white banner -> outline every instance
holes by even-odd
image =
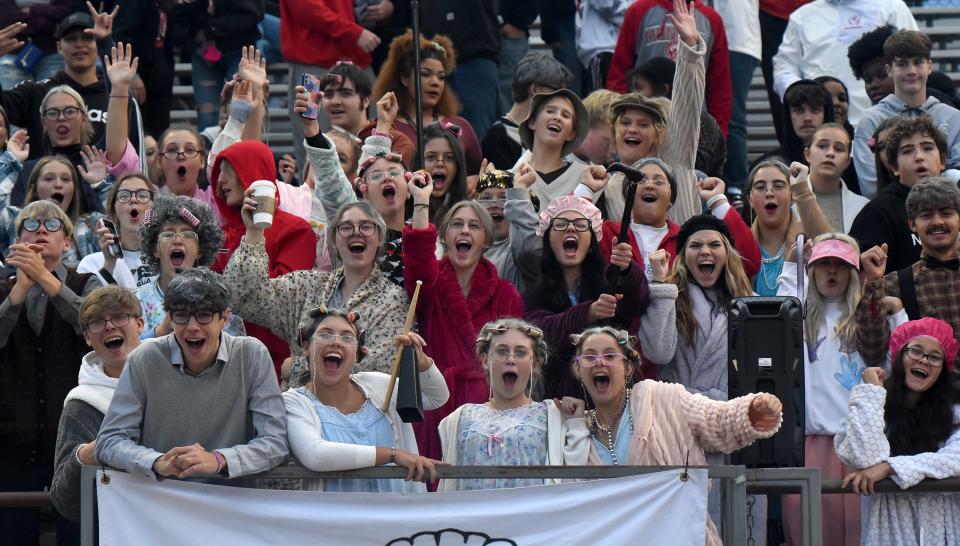
[[[404,494],[336,493],[260,490],[167,480],[160,482],[112,471],[108,485],[97,479],[100,545],[146,546],[193,545],[262,545],[389,546],[494,545],[499,546],[629,544],[704,546],[707,511],[707,470],[689,470],[689,480],[681,482],[678,469],[631,477],[522,488],[463,492]]]

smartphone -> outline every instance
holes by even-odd
[[[110,245],[109,250],[112,255],[117,258],[123,258],[123,253],[118,232],[113,222],[105,218],[101,219],[102,225],[110,230],[114,238],[114,243]]]
[[[314,120],[318,118],[318,113],[320,106],[320,98],[322,89],[320,80],[316,76],[309,74],[303,74],[301,84],[309,95],[309,99],[306,111],[300,114],[301,117]]]

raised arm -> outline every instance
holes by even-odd
[[[650,301],[638,333],[639,344],[645,358],[656,364],[663,365],[669,364],[675,355],[678,341],[676,322],[676,300],[678,296],[678,289],[676,285],[665,282],[669,260],[669,254],[661,248],[649,257],[652,271],[652,281],[649,287]]]
[[[900,297],[896,275],[892,274],[884,277],[883,272],[886,267],[886,256],[887,244],[881,246],[870,248],[861,255],[864,278],[864,286],[863,293],[855,311],[854,318],[856,325],[856,340],[857,350],[866,362],[872,365],[880,365],[884,362],[890,333],[889,325],[885,319],[881,302],[885,296]]]
[[[242,131],[241,140],[261,140],[263,122],[266,114],[265,101],[265,91],[267,87],[266,57],[261,55],[261,51],[252,46],[244,46],[241,52],[241,59],[238,66],[238,75],[241,81],[249,82],[252,91],[253,105],[253,110]]]
[[[849,411],[848,418],[834,438],[834,446],[839,458],[847,464],[859,469],[867,468],[886,461],[890,455],[890,447],[885,435],[884,408],[886,392],[882,386],[871,384],[859,384],[852,389],[848,403]],[[871,368],[864,372],[865,375],[876,368]]]
[[[128,108],[131,84],[136,75],[139,60],[133,56],[131,45],[119,43],[111,49],[111,55],[103,59],[106,72],[111,84],[106,131],[106,156],[113,165],[119,164],[124,157],[129,144],[128,131]]]
[[[684,417],[698,441],[705,451],[728,453],[748,445],[759,439],[770,437],[778,431],[782,422],[782,407],[780,402],[775,396],[765,393],[753,393],[727,401],[716,401],[699,394],[690,394],[684,390],[678,394],[682,397]],[[679,390],[684,388],[678,385]]]
[[[433,185],[427,173],[419,172],[408,183],[408,188],[414,200],[414,211],[412,225],[405,226],[402,235],[402,255],[404,270],[404,282],[408,295],[412,297],[417,281],[422,281],[420,297],[421,312],[424,308],[424,296],[430,296],[434,292],[439,274],[439,264],[434,255],[438,233],[436,227],[428,221],[429,203]]]
[[[521,278],[532,279],[538,275],[542,250],[542,238],[536,236],[539,219],[530,197],[529,187],[535,180],[535,175],[530,167],[524,164],[515,177],[514,187],[506,189],[506,201],[503,214],[510,220],[510,229],[509,233],[511,254],[521,274]]]

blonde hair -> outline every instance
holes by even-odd
[[[840,341],[843,348],[851,348],[855,346],[857,326],[854,317],[854,312],[861,298],[862,286],[858,272],[854,270],[850,275],[844,298],[841,299],[842,314],[836,325],[835,332]],[[807,270],[808,287],[805,305],[804,334],[805,339],[816,341],[819,328],[825,317],[826,309],[825,302],[816,286],[814,264],[809,264]],[[850,245],[859,254],[859,246],[856,240],[844,233],[825,233],[816,237],[813,241],[815,245],[823,241],[832,240],[837,240]]]
[[[599,89],[590,93],[582,102],[588,114],[591,128],[599,125],[612,126],[612,121],[611,116],[613,103],[621,96],[617,93],[606,89]]]
[[[27,219],[43,219],[58,218],[63,224],[62,229],[66,238],[71,239],[73,234],[74,228],[73,223],[67,215],[59,206],[52,202],[45,200],[40,200],[28,204],[20,211],[15,220],[15,228],[18,236],[21,230],[23,221]]]
[[[667,278],[667,282],[675,284],[678,288],[678,296],[676,302],[676,322],[677,328],[686,339],[688,344],[692,346],[695,341],[698,322],[693,310],[689,292],[690,281],[694,280],[685,263],[685,255],[690,238],[684,247],[679,251],[672,268]],[[719,296],[718,301],[724,308],[728,307],[732,299],[752,295],[753,291],[743,265],[742,258],[726,236],[720,234],[722,243],[726,251],[726,261],[723,273],[719,278],[716,288]]]
[[[94,128],[89,119],[87,106],[82,96],[74,89],[68,85],[60,85],[50,89],[45,95],[41,102],[40,111],[41,117],[47,108],[47,104],[53,95],[60,93],[70,96],[76,103],[80,111],[81,123],[80,145],[85,145],[90,143],[94,134]],[[44,126],[44,134],[47,130]]]
[[[539,328],[525,321],[514,318],[505,318],[489,322],[482,327],[475,344],[477,357],[487,374],[492,396],[492,369],[487,362],[491,348],[493,337],[504,334],[510,330],[515,330],[527,337],[530,342],[533,360],[532,365],[532,371],[528,387],[531,397],[534,384],[540,378],[542,367],[547,363],[548,355],[548,348],[543,331]]]
[[[39,179],[43,174],[43,170],[51,163],[57,162],[67,167],[71,173],[74,192],[70,204],[66,213],[72,221],[76,221],[85,211],[81,210],[82,191],[80,187],[76,169],[67,157],[59,155],[41,157],[35,165],[28,179],[28,184],[25,199],[26,203],[34,202],[38,200],[37,189]]]

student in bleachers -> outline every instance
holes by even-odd
[[[570,194],[576,188],[582,173],[587,165],[577,160],[572,154],[586,138],[590,123],[589,116],[578,96],[570,89],[562,88],[550,93],[540,93],[532,97],[529,114],[518,129],[525,150],[517,164],[513,166],[516,170],[525,164],[532,168],[537,178],[529,188],[542,203],[548,203],[554,198]]]
[[[362,314],[368,327],[366,350],[368,356],[360,366],[367,371],[388,372],[395,352],[393,337],[401,333],[408,304],[408,297],[401,287],[391,282],[377,266],[376,259],[383,250],[386,228],[381,216],[370,201],[359,201],[343,205],[326,228],[326,239],[335,268],[332,272],[314,271],[298,271],[278,276],[269,275],[268,256],[264,241],[265,231],[254,227],[250,218],[245,214],[246,234],[224,271],[226,280],[233,290],[232,309],[250,322],[264,327],[285,340],[297,355],[302,355],[298,336],[298,325],[309,321],[308,313],[315,307],[324,306],[348,309]],[[288,382],[292,387],[301,385],[298,372],[306,371],[306,360],[296,358]]]
[[[848,56],[851,69],[855,78],[863,81],[866,93],[872,105],[876,105],[885,97],[894,92],[894,86],[892,78],[886,68],[883,49],[883,44],[896,30],[892,25],[885,25],[865,33],[848,47]]]
[[[456,65],[456,53],[451,42],[446,36],[438,35],[429,40],[424,37],[420,37],[421,57],[421,67],[413,66],[413,31],[408,32],[394,39],[390,47],[390,52],[374,85],[374,97],[382,97],[388,92],[393,92],[397,97],[400,118],[394,123],[393,128],[401,132],[414,143],[417,139],[416,132],[415,77],[419,76],[421,80],[423,122],[425,126],[435,122],[450,122],[460,127],[462,131],[460,139],[465,153],[469,176],[479,173],[483,156],[478,138],[469,122],[458,114],[461,107],[452,87],[446,84]]]
[[[857,127],[863,113],[870,105],[863,84],[854,77],[850,64],[842,57],[848,46],[866,32],[886,24],[902,29],[917,30],[917,24],[907,5],[901,0],[851,0],[839,4],[831,0],[815,0],[809,4],[802,6],[792,13],[777,54],[774,58],[775,89],[785,101],[786,90],[795,82],[828,73],[838,78],[845,83],[849,91],[850,109],[849,117],[852,124]]]
[[[362,198],[371,202],[383,218],[386,226],[384,252],[379,258],[380,268],[391,281],[399,285],[403,285],[402,234],[408,214],[408,194],[403,158],[391,151],[392,142],[389,135],[399,108],[395,95],[389,92],[377,102],[377,130],[365,140],[357,167],[358,177],[353,185],[344,175],[333,143],[321,133],[317,121],[300,117],[306,138],[305,147],[308,159],[312,166],[315,183],[314,194],[325,218],[334,218],[341,206],[358,201],[357,191]],[[306,111],[309,99],[303,88],[299,85],[295,109],[296,114]]]
[[[509,168],[516,164],[523,151],[522,143],[519,132],[519,126],[528,118],[532,97],[539,93],[550,93],[559,89],[568,87],[572,77],[570,71],[557,60],[543,53],[534,52],[526,55],[518,64],[513,74],[512,85],[512,96],[513,102],[508,111],[495,123],[489,128],[482,141],[483,157],[501,169]]]
[[[606,234],[614,239],[608,265],[599,244],[605,238],[600,210],[586,199],[571,195],[556,198],[541,212],[537,234],[542,240],[542,257],[537,284],[528,287],[525,297],[525,318],[543,330],[553,351],[543,373],[543,398],[579,396],[578,384],[565,364],[573,357],[574,348],[569,342],[570,336],[591,326],[608,322],[626,329],[646,311],[648,297],[647,280],[639,264],[631,259],[631,249],[627,242],[616,244],[616,235]]]
[[[654,57],[640,64],[628,74],[630,92],[637,92],[648,98],[662,97],[672,99],[676,67],[676,63],[667,57]],[[715,118],[703,107],[700,111],[700,125],[696,160],[693,168],[710,176],[718,177],[722,176],[727,154],[727,146]]]
[[[851,484],[853,491],[865,496],[862,506],[863,534],[860,544],[867,546],[894,544],[955,544],[960,533],[957,493],[891,493],[874,495],[874,484],[888,477],[904,490],[924,480],[960,477],[960,388],[955,371],[957,351],[956,330],[942,320],[926,317],[903,324],[890,336],[889,351],[892,367],[889,373],[880,368],[869,368],[863,374],[863,383],[854,387],[850,397],[848,422],[835,438],[835,448],[840,459],[859,470],[846,476],[841,485]]]
[[[825,123],[816,129],[811,136],[809,144],[804,147],[804,157],[809,166],[809,181],[810,189],[816,197],[817,202],[830,224],[830,231],[846,233],[850,231],[856,217],[869,201],[866,197],[853,193],[843,177],[851,161],[851,143],[849,135],[842,125],[835,123]]]
[[[77,383],[77,372],[86,349],[82,335],[78,312],[82,299],[100,284],[93,275],[78,273],[62,264],[62,256],[70,247],[73,226],[67,214],[54,203],[44,200],[26,205],[16,219],[18,242],[10,247],[6,263],[17,268],[16,276],[0,280],[0,361],[0,398],[9,409],[0,416],[0,440],[5,449],[0,461],[0,488],[6,491],[40,491],[49,486],[52,474],[57,430],[64,397]],[[33,544],[38,536],[39,510],[6,508],[0,511],[0,526],[4,531],[4,540],[17,544]]]
[[[429,208],[431,222],[436,222],[445,215],[450,206],[474,195],[477,176],[468,174],[463,150],[460,139],[462,132],[461,128],[449,122],[441,122],[428,125],[424,128],[424,159],[418,162],[431,177],[434,189]],[[473,181],[473,185],[468,188],[468,179]]]
[[[851,391],[860,381],[865,365],[856,348],[856,323],[853,316],[861,295],[859,247],[851,237],[840,233],[826,233],[814,239],[812,250],[805,260],[806,272],[799,272],[793,251],[779,278],[777,295],[795,297],[806,294],[803,330],[804,348],[805,467],[820,467],[821,479],[841,479],[854,470],[841,463],[834,449],[834,435],[840,431],[848,412],[847,406]],[[852,495],[828,495],[823,498],[823,544],[860,545],[860,501]],[[784,523],[790,544],[800,545],[800,498],[796,494],[784,497]],[[902,310],[887,317],[893,327],[907,319]],[[805,290],[798,290],[798,284],[806,286]]]
[[[436,481],[435,465],[440,462],[420,455],[412,425],[402,422],[396,410],[397,396],[395,391],[387,411],[381,411],[391,377],[383,372],[358,370],[388,370],[393,359],[392,355],[380,354],[384,361],[368,365],[363,361],[373,358],[364,342],[368,332],[361,327],[359,313],[321,306],[304,313],[304,321],[298,327],[299,343],[310,364],[294,383],[302,386],[287,390],[283,395],[291,453],[301,465],[316,471],[331,471],[387,465],[403,466],[409,470],[405,482],[395,479],[348,479],[304,480],[304,489],[328,491],[367,492],[425,492],[423,481]],[[441,407],[449,396],[444,378],[432,359],[424,353],[424,340],[414,332],[403,337],[397,332],[383,332],[389,339],[414,348],[420,379],[423,408],[428,411]]]
[[[930,96],[927,91],[927,78],[932,70],[932,43],[926,34],[916,31],[899,31],[892,34],[884,43],[884,59],[893,81],[893,93],[865,112],[862,120],[857,126],[853,153],[856,167],[862,178],[864,195],[870,197],[875,194],[876,178],[874,159],[868,143],[880,121],[892,117],[914,118],[926,115],[931,117],[938,128],[946,133],[948,150],[945,162],[947,166],[960,166],[960,111]]]
[[[821,84],[831,94],[835,118],[835,123],[841,125],[848,133],[851,139],[853,138],[854,129],[848,120],[849,106],[849,92],[845,84],[839,79],[829,75],[821,75],[812,80]]]
[[[98,436],[95,454],[100,463],[153,479],[166,477],[189,478],[221,477],[236,478],[269,470],[289,458],[284,406],[266,347],[256,339],[244,336],[234,337],[223,331],[229,317],[230,290],[217,275],[205,267],[186,271],[170,282],[164,295],[164,309],[173,324],[173,334],[144,342],[127,360]]]
[[[22,163],[27,159],[29,152],[29,147],[26,130],[20,129],[4,142],[5,150],[0,156],[0,260],[4,259],[7,249],[17,238],[15,220],[20,211],[19,207],[9,205],[10,195],[8,191],[12,187],[22,168]]]
[[[194,129],[186,126],[175,126],[164,132],[158,140],[158,151],[156,162],[159,175],[158,185],[166,192],[195,199],[210,207],[214,207],[214,200],[206,178],[205,168],[207,161],[207,151],[205,141]]]
[[[441,452],[437,427],[439,421],[457,407],[465,403],[479,403],[488,399],[488,383],[474,353],[474,343],[482,325],[497,318],[522,316],[523,304],[517,289],[508,281],[500,278],[494,265],[481,255],[493,242],[493,222],[486,209],[474,201],[463,201],[452,206],[439,225],[435,226],[428,222],[428,210],[432,187],[429,176],[419,172],[414,174],[408,186],[414,202],[413,222],[403,229],[403,248],[404,282],[408,295],[412,296],[417,280],[422,281],[417,311],[417,317],[421,333],[427,343],[427,353],[437,360],[450,391],[450,403],[439,410],[427,413],[424,420],[416,429],[421,453],[439,460]],[[435,256],[438,238],[445,254],[439,261]]]
[[[747,178],[748,204],[748,215],[753,218],[751,230],[760,248],[762,256],[760,269],[754,277],[753,290],[760,296],[774,296],[777,291],[777,280],[785,264],[786,255],[793,245],[797,235],[803,231],[803,226],[799,218],[794,215],[791,207],[794,200],[790,185],[790,173],[785,165],[775,160],[765,160],[754,166]],[[812,192],[808,191],[808,196],[813,197]]]
[[[612,107],[615,101],[621,96],[617,93],[604,89],[597,89],[582,100],[591,122],[587,136],[574,153],[580,160],[589,163],[606,166],[612,163],[615,159],[617,151],[615,143],[613,126],[611,122]]]
[[[117,286],[109,286],[96,289],[86,296],[79,310],[79,320],[86,343],[92,350],[83,356],[78,375],[78,385],[66,395],[58,429],[53,480],[50,488],[53,505],[61,515],[74,522],[79,522],[81,511],[81,492],[80,473],[82,464],[97,464],[94,455],[97,435],[108,408],[127,357],[140,343],[139,335],[144,326],[140,303],[129,289]],[[71,538],[78,539],[80,530],[78,525]]]
[[[672,87],[674,98],[667,112],[665,99],[648,99],[638,94],[625,95],[614,105],[612,119],[620,162],[630,165],[645,157],[659,157],[673,168],[676,184],[672,196],[673,202],[670,208],[671,221],[681,224],[702,210],[697,197],[696,176],[694,172],[696,153],[699,137],[699,116],[704,102],[705,84],[705,56],[708,51],[707,43],[699,35],[699,24],[706,24],[690,11],[684,2],[677,0],[674,4],[674,13],[669,16],[678,35],[676,58],[677,65]],[[612,178],[610,190],[605,192],[605,210],[609,219],[621,219],[624,207],[623,176],[618,173]],[[724,51],[724,64],[728,54]]]
[[[485,324],[476,341],[477,355],[487,375],[490,386],[490,400],[484,403],[469,403],[461,406],[439,423],[444,462],[460,466],[545,466],[586,465],[590,447],[589,434],[584,419],[584,401],[570,396],[551,398],[546,396],[541,403],[533,400],[534,383],[538,381],[547,362],[548,344],[543,331],[521,320],[509,318]],[[460,491],[520,487],[561,482],[555,479],[485,479],[442,480],[438,491]]]
[[[85,255],[78,266],[78,272],[89,272],[97,275],[103,285],[114,284],[133,290],[138,286],[149,282],[156,273],[145,266],[141,259],[139,228],[143,220],[146,210],[152,208],[157,189],[142,173],[129,173],[121,177],[111,188],[107,196],[106,218],[112,221],[116,229],[116,234],[99,222],[96,226],[96,234],[99,240],[100,252]],[[122,258],[118,258],[110,248],[115,244],[120,245]]]
[[[890,273],[914,264],[921,256],[921,241],[911,228],[905,204],[911,188],[926,177],[939,176],[944,168],[948,150],[945,136],[928,115],[917,118],[903,119],[891,130],[884,150],[893,173],[899,180],[887,186],[865,205],[849,230],[849,234],[858,240],[861,248],[866,249],[888,243],[885,272]]]
[[[733,298],[752,295],[752,290],[740,256],[733,243],[729,226],[712,215],[699,215],[682,226],[676,238],[677,258],[669,268],[670,255],[664,250],[659,250],[650,257],[652,273],[650,289],[650,306],[639,330],[639,340],[645,358],[659,366],[657,373],[659,379],[683,384],[690,392],[700,393],[714,400],[727,400],[727,309]]]
[[[514,285],[521,294],[526,294],[526,288],[534,284],[539,274],[542,239],[536,235],[539,220],[536,212],[540,202],[534,203],[529,188],[536,177],[528,165],[515,175],[509,171],[489,170],[480,176],[476,192],[476,201],[487,209],[493,221],[493,242],[483,255],[495,265],[500,277]]]
[[[141,303],[145,324],[141,337],[143,339],[167,335],[172,331],[170,320],[163,308],[164,293],[171,281],[182,272],[195,267],[208,267],[214,261],[221,246],[223,234],[210,208],[198,201],[188,197],[160,193],[154,196],[152,209],[145,212],[139,228],[140,237],[141,261],[158,275],[153,280],[136,288],[136,294]],[[242,320],[231,313],[225,331],[232,335],[245,335]]]
[[[892,269],[886,264],[889,260],[888,253],[896,244],[903,244],[898,238],[868,249],[862,254],[862,262],[865,273],[865,289],[856,311],[858,350],[868,364],[883,364],[884,350],[890,337],[890,330],[882,315],[890,311],[882,303],[885,297],[892,296],[900,299],[904,309],[912,321],[922,317],[932,317],[944,320],[960,334],[960,304],[957,295],[960,291],[960,248],[957,243],[960,226],[960,191],[955,183],[940,177],[929,177],[910,188],[905,207],[910,229],[922,244],[922,257],[917,261],[900,269]]]
[[[705,451],[728,453],[776,433],[782,420],[781,402],[774,396],[766,393],[750,394],[728,401],[716,401],[689,392],[681,385],[646,380],[635,383],[631,382],[636,367],[640,365],[640,357],[633,338],[625,331],[605,326],[590,328],[572,338],[577,358],[570,364],[576,378],[581,381],[588,398],[587,424],[592,434],[588,465],[706,465]],[[708,546],[719,546],[721,542],[714,523],[708,516],[706,536]]]
[[[892,117],[884,120],[878,124],[871,139],[867,141],[871,151],[874,155],[875,170],[877,177],[877,193],[880,193],[884,188],[893,183],[897,182],[897,177],[893,174],[894,168],[889,162],[888,156],[885,150],[890,136],[894,128],[899,122],[901,118],[897,117]]]

